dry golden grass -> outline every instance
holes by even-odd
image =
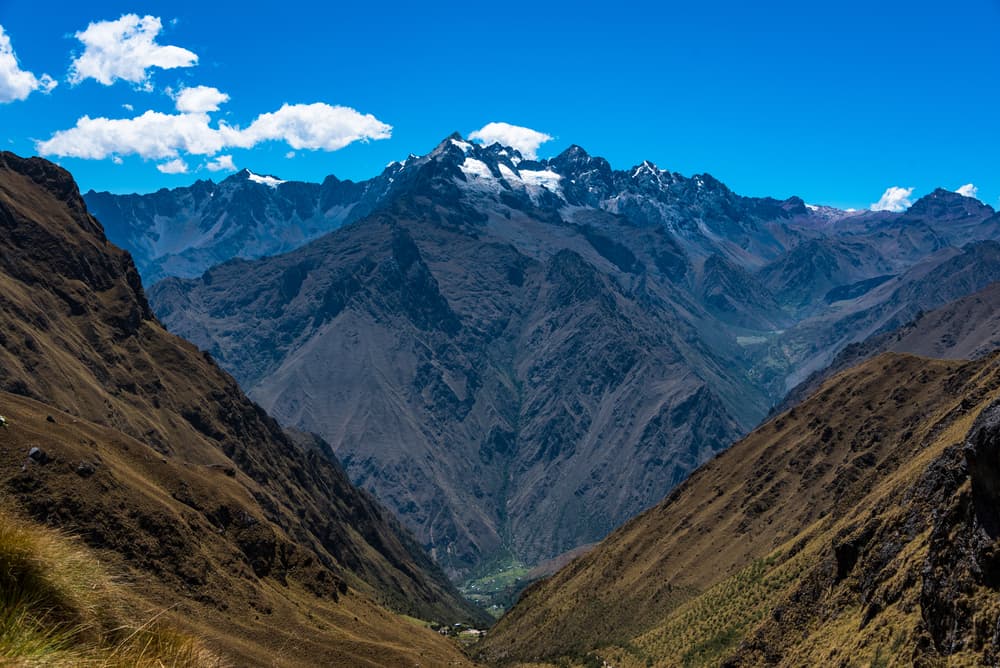
[[[157,615],[141,623],[126,618],[116,602],[120,597],[119,587],[92,554],[73,539],[0,511],[0,666],[81,666],[98,668],[223,666],[222,662],[194,638],[161,625]]]

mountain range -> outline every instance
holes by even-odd
[[[154,619],[165,620],[207,639],[218,652],[244,665],[313,665],[319,660],[335,664],[380,665],[417,661],[466,662],[456,647],[431,631],[402,620],[402,613],[444,623],[485,621],[485,614],[464,600],[419,544],[374,498],[352,485],[328,445],[316,436],[288,432],[242,393],[234,380],[197,348],[167,332],[153,316],[132,259],[108,241],[100,223],[89,214],[70,174],[43,159],[0,153],[0,399],[4,420],[0,434],[2,511],[73,534],[130,587],[124,598]]]
[[[274,240],[298,228],[312,204],[283,215],[295,193],[317,193],[337,181],[330,176],[321,187],[237,174],[223,182],[145,196],[85,195],[99,216],[112,216],[111,238],[142,255],[152,235],[150,219],[166,231],[187,229],[193,189],[231,191],[235,211],[256,209],[253,225],[234,224],[227,232],[173,248],[170,253],[232,258],[193,278],[194,264],[150,288],[151,305],[169,328],[212,354],[266,410],[285,424],[321,434],[339,456],[352,480],[390,506],[453,578],[475,574],[506,558],[532,565],[597,539],[661,498],[697,467],[754,427],[790,389],[831,362],[839,351],[1000,279],[999,215],[975,199],[938,189],[902,213],[841,211],[790,199],[740,197],[708,174],[685,177],[646,162],[623,171],[575,146],[549,160],[526,160],[512,147],[476,145],[453,134],[427,155],[392,164],[376,179],[341,189],[360,203],[343,216],[346,199],[328,198],[317,216],[342,227],[286,253],[249,260],[267,252],[239,231],[271,229]],[[148,277],[165,275],[169,264],[154,260]],[[215,227],[212,216],[197,218],[201,230]]]
[[[0,527],[46,525],[77,534],[83,559],[101,562],[130,587],[115,589],[114,619],[152,617],[124,641],[155,625],[149,642],[168,643],[163,624],[195,639],[202,662],[248,665],[469,665],[472,659],[426,622],[487,624],[486,613],[464,600],[446,576],[468,580],[463,590],[478,600],[507,600],[526,579],[539,578],[473,649],[473,660],[491,665],[571,666],[780,665],[992,665],[1000,659],[996,633],[1000,399],[998,214],[975,199],[938,189],[903,212],[847,212],[786,200],[739,197],[707,174],[686,178],[646,163],[620,172],[575,146],[552,160],[526,160],[510,147],[476,145],[452,135],[428,155],[393,164],[379,179],[344,188],[370,195],[310,242],[295,234],[268,248],[248,239],[305,220],[276,206],[290,184],[245,172],[223,182],[158,193],[156,224],[169,231],[169,197],[227,187],[233,211],[255,197],[252,234],[235,223],[206,254],[176,245],[168,262],[149,261],[143,271],[168,275],[147,292],[129,254],[114,246],[65,171],[43,160],[0,154],[0,453],[11,464],[0,471]],[[187,279],[169,272],[242,247],[248,250]],[[124,216],[117,223],[142,241],[150,230]],[[502,597],[478,596],[489,581],[503,583]],[[55,651],[66,653],[83,632],[69,631]],[[154,311],[204,350],[163,329]],[[2,576],[39,586],[12,566]],[[62,623],[44,612],[31,623]]]
[[[328,177],[320,184],[289,182],[243,170],[217,184],[208,180],[200,180],[188,187],[171,190],[164,189],[148,195],[115,195],[108,192],[89,191],[83,195],[88,207],[102,223],[110,236],[129,249],[147,285],[165,276],[195,277],[211,266],[236,257],[255,258],[291,250],[346,223],[367,215],[381,201],[392,180],[392,169],[375,179],[359,183]]]

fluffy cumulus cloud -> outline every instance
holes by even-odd
[[[228,155],[221,155],[213,160],[208,161],[205,165],[206,168],[211,171],[236,171],[237,169],[232,156],[227,154]]]
[[[0,103],[6,103],[25,99],[33,92],[37,90],[48,93],[57,85],[55,80],[47,74],[37,77],[31,72],[21,69],[12,46],[11,42],[2,25],[0,25]]]
[[[251,148],[266,141],[285,141],[291,148],[333,151],[344,147],[353,142],[387,138],[391,136],[391,127],[369,114],[362,114],[349,108],[316,103],[283,106],[278,111],[259,115],[245,130],[220,122],[214,125],[209,114],[204,111],[170,114],[150,110],[137,117],[120,119],[81,117],[74,127],[56,132],[47,140],[37,142],[36,147],[41,155],[90,159],[102,159],[115,155],[137,155],[145,159],[173,159],[185,154],[213,156],[228,148]],[[201,90],[189,101],[192,109],[202,108],[211,100],[221,103],[223,94],[213,88],[208,94]],[[176,103],[181,106],[182,91]]]
[[[978,198],[978,188],[973,184],[969,183],[962,186],[958,188],[955,192],[963,196],[971,198]]]
[[[244,131],[240,133],[240,140],[246,148],[268,140],[286,141],[293,149],[320,149],[328,151],[338,150],[354,142],[390,138],[392,128],[370,114],[362,114],[351,108],[320,103],[313,104],[283,105],[278,111],[262,114]]]
[[[170,69],[195,66],[199,56],[188,50],[177,46],[157,44],[156,39],[163,28],[159,17],[127,14],[114,21],[91,22],[86,29],[74,35],[83,45],[84,51],[72,61],[69,74],[69,82],[76,84],[88,79],[92,79],[109,86],[120,79],[150,89],[149,70],[153,68]]]
[[[184,174],[188,172],[188,166],[182,159],[178,158],[156,166],[160,172],[167,174]]]
[[[872,211],[882,211],[901,212],[909,208],[912,204],[911,197],[915,188],[905,188],[894,186],[888,188],[883,194],[879,201],[874,203],[870,207]]]
[[[196,113],[218,111],[220,105],[229,100],[229,95],[224,93],[213,87],[205,86],[196,86],[182,89],[176,94],[175,101],[177,110],[184,113]]]
[[[213,129],[208,114],[166,114],[149,110],[137,117],[126,119],[92,118],[85,116],[78,120],[75,127],[54,133],[50,139],[38,142],[35,146],[41,155],[93,159],[104,159],[111,155],[138,155],[145,159],[175,158],[182,152],[199,155],[213,155],[229,144],[230,135],[237,135],[238,131],[223,125]]]
[[[469,134],[469,138],[476,141],[480,141],[487,145],[497,143],[517,149],[526,159],[536,159],[539,146],[553,138],[549,135],[526,127],[517,126],[501,122],[491,122],[482,128]]]

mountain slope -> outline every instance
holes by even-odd
[[[830,294],[837,287],[855,285],[863,281],[879,278],[888,278],[894,268],[865,242],[855,242],[839,239],[814,239],[802,243],[780,258],[762,269],[758,275],[759,279],[774,292],[777,300],[793,310],[825,307],[829,301],[837,301],[836,293]]]
[[[0,480],[8,500],[34,518],[78,533],[148,587],[147,591],[182,592],[178,605],[199,607],[212,620],[207,631],[237,655],[248,648],[225,637],[227,626],[257,605],[258,620],[233,627],[261,631],[271,610],[283,610],[271,620],[285,634],[309,608],[335,610],[344,602],[336,627],[359,613],[387,616],[376,602],[410,614],[436,619],[478,618],[416,544],[375,501],[354,488],[323,446],[290,438],[205,355],[164,330],[152,316],[130,257],[107,241],[99,224],[89,215],[69,174],[50,163],[3,153],[0,160],[0,391],[9,426],[0,436],[6,462],[25,462],[5,469]],[[363,646],[340,641],[328,628],[315,643],[346,657]],[[414,641],[446,656],[453,650],[415,636]],[[254,651],[276,652],[273,646],[253,648],[243,661],[266,662]],[[375,631],[372,646],[407,634],[388,630],[384,637]],[[411,652],[399,645],[379,649],[402,659]],[[45,451],[39,462],[25,460],[29,445]]]
[[[616,531],[598,547],[527,591],[481,645],[482,656],[499,662],[580,657],[591,651],[617,665],[822,665],[884,660],[921,664],[952,656],[968,662],[994,662],[998,646],[976,624],[992,624],[1000,592],[990,576],[996,497],[996,408],[1000,394],[1000,361],[952,362],[885,354],[833,378],[805,403],[771,420],[700,469],[661,503]]]
[[[342,459],[352,479],[385,501],[454,577],[468,574],[494,559],[512,557],[533,564],[604,536],[611,528],[655,502],[703,461],[758,423],[795,382],[827,364],[841,347],[910,319],[915,313],[979,288],[998,268],[989,240],[954,249],[937,232],[937,203],[919,215],[839,212],[807,207],[802,201],[739,197],[707,174],[688,178],[645,163],[621,172],[576,146],[549,160],[526,161],[511,147],[472,145],[455,134],[427,155],[394,166],[392,187],[370,215],[287,254],[251,261],[231,260],[192,280],[166,279],[149,290],[157,312],[168,326],[213,354],[265,408],[287,424],[321,433]],[[989,234],[992,209],[981,205],[961,219],[965,235]],[[948,204],[940,215],[952,222],[957,215]]]
[[[895,330],[912,320],[919,312],[931,310],[975,292],[1000,279],[1000,243],[991,240],[967,244],[961,248],[949,247],[936,252],[904,272],[880,283],[858,296],[834,303],[826,311],[801,321],[783,333],[777,342],[784,365],[783,384],[773,386],[772,395],[781,396],[810,375],[827,367],[839,351],[851,344]]]
[[[896,329],[878,334],[844,348],[828,367],[814,373],[790,391],[779,407],[784,410],[800,402],[814,392],[826,379],[843,370],[884,352],[907,353],[942,359],[978,359],[1000,348],[1000,283],[991,283],[981,290],[928,312],[919,312],[915,319]]]
[[[385,499],[454,573],[499,550],[513,550],[521,559],[540,560],[596,539],[661,495],[740,428],[720,400],[687,364],[684,355],[708,357],[666,307],[647,295],[643,305],[585,258],[587,240],[572,234],[573,246],[536,259],[507,244],[458,233],[423,219],[420,210],[400,209],[395,215],[372,218],[287,255],[260,262],[223,264],[192,283],[166,281],[154,290],[163,317],[240,373],[240,380],[263,405],[286,422],[320,433],[335,447],[355,481]],[[701,418],[700,432],[682,427],[693,414]],[[636,423],[625,429],[621,423],[629,414]],[[247,285],[257,286],[253,297],[242,292]]]

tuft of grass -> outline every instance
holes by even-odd
[[[0,509],[0,656],[4,657],[3,666],[77,666],[98,668],[155,667],[190,668],[205,666],[222,666],[222,662],[195,639],[165,627],[159,620],[165,610],[140,625],[126,618],[115,601],[121,598],[118,587],[91,553],[75,541],[54,531],[19,519]]]
[[[0,653],[7,657],[28,659],[50,655],[78,640],[93,641],[101,622],[99,600],[103,598],[110,584],[97,563],[72,543],[52,532],[0,513]]]

